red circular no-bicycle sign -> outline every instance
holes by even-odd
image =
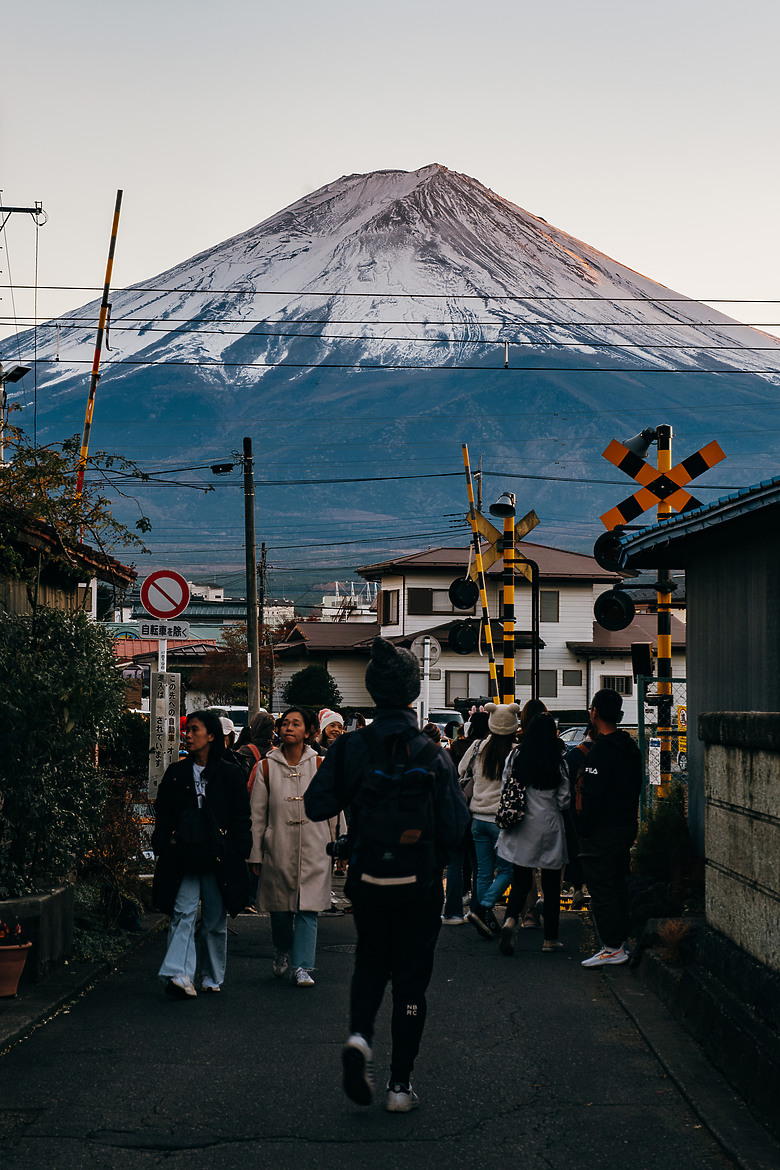
[[[159,620],[172,620],[179,616],[187,607],[190,597],[188,584],[182,576],[173,570],[161,569],[150,574],[143,582],[140,592],[140,600],[145,610],[151,615]]]

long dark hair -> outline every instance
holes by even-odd
[[[208,761],[224,757],[227,750],[224,744],[224,734],[219,716],[212,710],[198,710],[190,713],[187,717],[187,723],[195,719],[201,722],[207,731],[213,738],[209,745],[208,756]]]
[[[562,782],[561,763],[564,749],[558,736],[554,717],[548,713],[540,713],[533,718],[526,731],[513,766],[513,774],[527,786],[543,790],[555,789]]]
[[[494,781],[501,779],[506,758],[516,742],[514,733],[503,735],[491,733],[486,743],[480,751],[482,772],[487,779]]]

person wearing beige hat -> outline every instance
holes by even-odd
[[[470,906],[469,921],[483,938],[490,939],[499,936],[501,928],[492,908],[512,882],[512,865],[497,854],[499,830],[496,820],[501,791],[501,780],[505,762],[514,745],[519,725],[519,706],[515,703],[497,705],[489,702],[484,709],[488,712],[489,737],[475,743],[460,762],[458,768],[461,778],[472,776],[474,783],[470,806],[472,817],[472,833],[477,859],[476,889]]]

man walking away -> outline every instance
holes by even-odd
[[[629,957],[626,946],[629,928],[629,905],[627,879],[630,869],[630,851],[637,834],[639,800],[642,784],[642,762],[639,748],[630,735],[617,727],[623,716],[621,695],[614,690],[602,689],[594,695],[589,716],[598,736],[587,756],[581,791],[581,808],[579,822],[585,880],[591,899],[591,910],[601,943],[600,949],[581,964],[587,968],[626,963]]]
[[[373,1101],[372,1044],[376,1019],[388,981],[392,984],[392,1056],[385,1105],[390,1112],[408,1112],[420,1103],[410,1079],[425,1023],[427,988],[432,974],[435,946],[441,924],[442,872],[450,853],[461,846],[470,817],[450,757],[419,731],[414,711],[409,708],[420,692],[419,664],[411,653],[378,636],[366,673],[366,686],[377,707],[372,725],[341,737],[304,794],[305,812],[313,820],[325,820],[350,806],[346,894],[352,901],[358,943],[350,999],[350,1034],[342,1053],[344,1090],[354,1103],[367,1106]]]

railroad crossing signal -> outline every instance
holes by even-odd
[[[489,543],[489,548],[482,552],[483,568],[486,570],[502,556],[498,543],[503,541],[503,532],[491,524],[483,514],[475,512],[475,520],[478,531]],[[514,525],[514,536],[516,541],[520,541],[539,524],[539,520],[534,510],[531,510]],[[515,568],[531,582],[532,578],[532,569],[523,561],[521,552],[516,552]],[[475,581],[477,578],[477,568],[475,563],[470,570],[470,575]]]
[[[669,470],[661,473],[645,460],[617,440],[613,440],[602,455],[641,485],[641,489],[599,518],[609,531],[621,524],[629,523],[652,506],[666,504],[682,512],[701,506],[700,501],[683,489],[689,482],[725,458],[725,454],[715,440],[711,442]]]

